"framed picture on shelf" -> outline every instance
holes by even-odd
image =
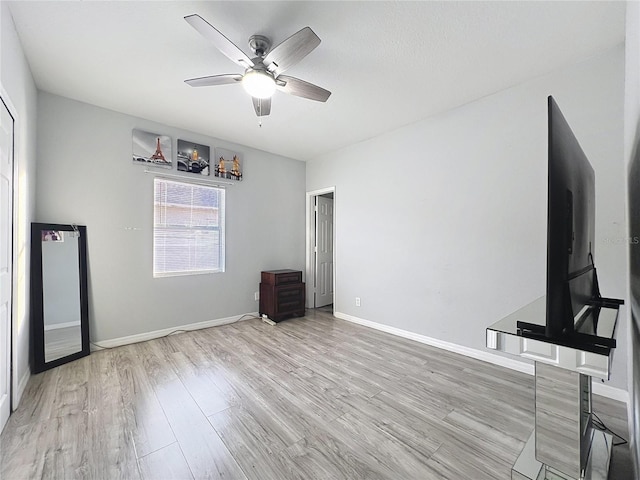
[[[178,139],[177,144],[177,157],[176,161],[177,165],[177,170],[206,176],[210,176],[210,147],[189,141]]]
[[[241,154],[222,148],[215,148],[214,176],[225,179],[241,181],[243,178],[241,158]]]
[[[133,162],[137,164],[143,164],[149,166],[172,169],[172,146],[171,137],[164,135],[133,129],[132,136],[132,142]]]

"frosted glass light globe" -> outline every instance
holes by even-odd
[[[260,70],[251,70],[244,75],[242,82],[244,88],[252,97],[262,99],[270,98],[275,93],[276,85],[274,78],[268,74]]]

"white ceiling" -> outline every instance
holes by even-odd
[[[624,41],[625,2],[306,2],[230,2],[140,1],[130,2],[64,1],[8,2],[38,89],[70,98],[297,159],[307,160],[455,107],[602,52]],[[260,128],[249,97],[239,85],[193,88],[183,83],[186,78],[225,73],[242,73],[242,69],[225,57],[183,20],[185,14],[199,13],[249,55],[247,38],[256,33],[268,36],[277,44],[304,26],[310,26],[323,41],[317,49],[286,73],[319,85],[333,92],[325,104],[276,92],[271,113]]]

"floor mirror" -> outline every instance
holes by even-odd
[[[32,223],[31,238],[31,333],[32,344],[31,355],[33,373],[37,373],[89,355],[89,340],[87,284],[86,239],[86,226],[40,223]]]

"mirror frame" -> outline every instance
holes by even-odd
[[[90,354],[88,311],[87,267],[86,256],[86,226],[44,223],[31,223],[31,362],[33,373],[38,373],[86,356]],[[47,230],[62,231],[78,231],[80,235],[78,240],[80,299],[81,329],[81,350],[77,352],[45,363],[44,336],[44,317],[42,263],[42,232]]]

